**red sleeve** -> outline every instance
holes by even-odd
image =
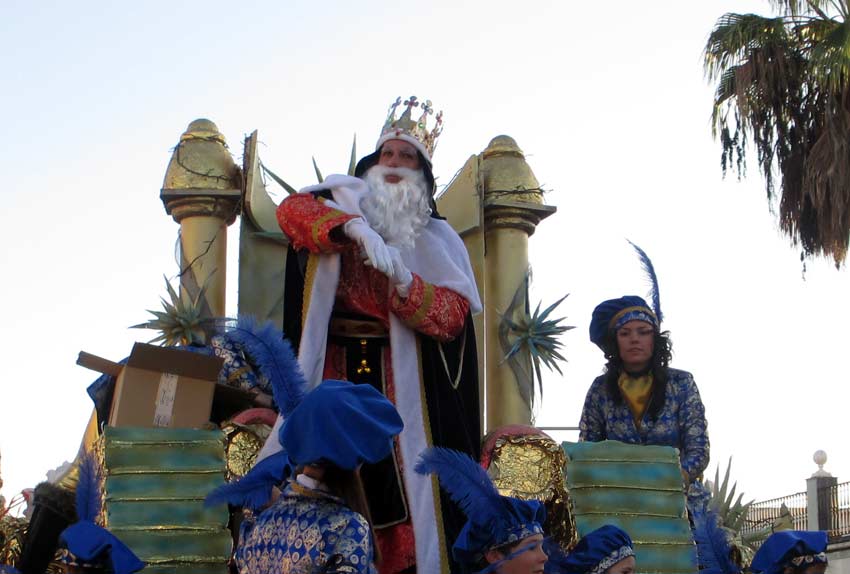
[[[390,301],[390,310],[416,331],[442,341],[448,341],[453,339],[462,332],[469,309],[469,303],[464,297],[452,290],[425,282],[420,276],[414,273],[412,281],[407,298],[401,298],[394,289]]]
[[[348,221],[357,217],[325,205],[323,198],[315,198],[311,193],[296,193],[284,199],[278,207],[276,213],[279,225],[291,242],[295,249],[306,249],[312,253],[339,252],[346,243],[331,238],[331,231],[341,226]]]

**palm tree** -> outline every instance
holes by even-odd
[[[802,249],[803,256],[823,255],[832,257],[837,267],[844,261],[850,238],[850,27],[850,0],[770,0],[770,4],[780,14],[774,17],[728,13],[718,20],[707,42],[704,53],[704,68],[709,81],[716,84],[712,122],[713,133],[722,143],[722,167],[724,175],[732,168],[741,178],[746,172],[746,152],[754,145],[759,166],[764,176],[769,205],[773,208],[778,188],[780,228]]]

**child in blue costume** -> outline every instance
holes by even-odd
[[[305,396],[280,428],[279,438],[295,476],[286,484],[278,500],[254,518],[248,518],[243,524],[236,556],[238,571],[243,574],[375,573],[374,541],[362,487],[356,470],[362,463],[380,461],[391,453],[392,438],[402,430],[402,421],[393,405],[373,387],[342,381],[326,380]]]
[[[827,533],[823,531],[781,531],[773,534],[761,545],[753,558],[750,569],[755,574],[822,574],[826,571],[828,562],[826,551],[828,540]]]

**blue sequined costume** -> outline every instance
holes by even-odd
[[[350,509],[338,498],[319,490],[314,490],[296,483],[290,483],[284,490],[279,500],[252,520],[247,518],[242,526],[239,545],[235,554],[239,574],[314,574],[322,572],[343,572],[373,574],[377,572],[373,564],[373,550],[370,527],[364,517]],[[328,569],[328,561],[338,566]]]
[[[709,442],[704,407],[692,375],[688,372],[670,368],[668,377],[665,402],[656,420],[649,419],[645,412],[639,430],[635,425],[632,413],[625,401],[615,404],[606,387],[604,375],[596,377],[587,394],[580,421],[580,440],[596,442],[608,439],[633,444],[670,446],[679,448],[682,467],[694,482],[702,473],[709,463]]]

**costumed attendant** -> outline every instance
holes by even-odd
[[[662,318],[657,280],[652,263],[644,252],[633,243],[652,282],[652,307],[641,297],[630,295],[602,302],[594,309],[590,326],[590,340],[601,348],[607,361],[604,374],[594,380],[586,396],[580,422],[580,441],[615,440],[632,444],[672,446],[679,449],[683,477],[691,505],[703,502],[707,495],[700,478],[709,461],[709,442],[704,407],[693,377],[689,372],[670,368],[671,344],[668,333],[660,330]]]
[[[286,485],[277,501],[254,518],[248,517],[243,523],[235,556],[239,574],[376,573],[373,535],[358,470],[363,463],[381,460],[392,451],[392,438],[402,430],[402,421],[392,404],[370,385],[357,385],[344,381],[326,380],[304,397],[287,418],[280,430],[279,439],[294,475]]]
[[[542,503],[536,500],[524,500],[500,495],[487,473],[483,468],[467,455],[448,449],[433,447],[422,452],[414,470],[421,474],[436,474],[441,486],[466,514],[467,520],[452,547],[452,554],[464,574],[535,574],[542,573],[548,556],[543,549],[544,538],[542,524],[545,519],[545,509]]]
[[[277,209],[278,223],[290,241],[285,283],[284,330],[298,350],[298,360],[311,388],[324,379],[342,379],[379,388],[396,406],[405,424],[393,454],[374,465],[363,465],[362,478],[380,546],[386,559],[380,567],[381,574],[393,574],[413,571],[438,573],[446,558],[434,552],[456,536],[464,520],[460,512],[433,487],[430,480],[412,471],[417,455],[428,446],[443,446],[468,453],[478,459],[480,439],[477,357],[471,316],[482,309],[469,257],[462,239],[436,211],[434,178],[431,161],[441,126],[441,114],[432,130],[427,126],[432,107],[410,96],[396,118],[400,98],[391,107],[374,152],[358,161],[353,175],[329,175],[322,183],[288,196]],[[274,430],[258,458],[270,457],[280,448]]]
[[[81,459],[78,483],[76,489],[76,509],[79,521],[65,529],[59,537],[59,549],[57,560],[66,565],[70,573],[82,573],[131,574],[143,569],[145,565],[125,544],[109,531],[95,523],[102,507],[101,481],[99,468],[92,455],[87,455]]]
[[[750,569],[755,574],[821,574],[826,571],[828,562],[826,552],[828,540],[827,533],[823,531],[781,531],[773,534],[761,545],[753,558]]]
[[[576,545],[570,553],[566,554],[555,551],[550,553],[550,561],[546,568],[546,572],[552,574],[631,574],[635,572],[636,561],[632,541],[628,534],[618,527],[611,525],[605,525],[585,535]]]

